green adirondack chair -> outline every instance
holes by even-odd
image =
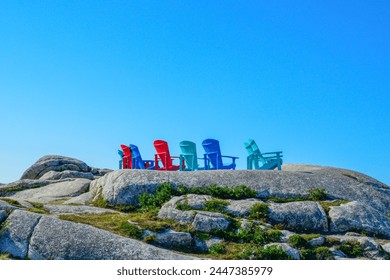
[[[188,141],[183,141],[179,143],[182,152],[180,155],[180,162],[181,162],[185,161],[185,165],[184,169],[182,163],[180,166],[180,171],[190,171],[201,170],[205,169],[204,167],[200,167],[197,160],[200,159],[204,159],[202,158],[197,158],[197,154],[196,145],[194,142]]]
[[[247,157],[247,169],[252,169],[253,165],[256,170],[272,170],[276,168],[281,171],[282,159],[282,151],[275,152],[261,153],[257,145],[254,140],[250,139],[244,143],[246,149],[249,155]],[[262,165],[258,164],[261,163]]]

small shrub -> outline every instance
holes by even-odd
[[[92,205],[98,207],[103,208],[107,208],[109,204],[108,203],[108,202],[104,197],[102,194],[102,187],[100,187],[97,193],[97,194],[96,198],[92,201]]]
[[[119,230],[124,234],[131,238],[140,239],[141,239],[142,235],[142,230],[140,230],[137,226],[133,225],[126,221],[122,221],[119,226]]]
[[[215,245],[211,245],[209,249],[209,253],[214,255],[225,254],[227,252],[226,247],[222,244],[213,244]]]
[[[229,202],[225,201],[226,200],[212,198],[211,200],[207,201],[204,203],[205,209],[206,211],[215,212],[224,212],[224,208],[229,205]]]
[[[338,246],[336,248],[342,251],[347,255],[351,257],[356,257],[363,256],[363,251],[359,242],[349,240],[344,242]]]
[[[309,193],[309,197],[311,200],[318,201],[326,200],[327,199],[327,195],[325,191],[325,189],[321,188],[313,188],[308,191]]]
[[[280,247],[276,245],[272,245],[260,251],[259,258],[259,259],[268,260],[287,260],[292,258],[288,256],[286,252],[283,251]]]
[[[307,246],[308,244],[306,240],[301,235],[297,234],[296,234],[289,237],[289,244],[297,248],[303,248]]]
[[[185,202],[179,202],[176,207],[176,209],[183,211],[188,211],[193,209],[189,206],[188,200],[183,201]]]
[[[304,260],[333,260],[334,258],[332,254],[327,247],[317,247],[313,249],[307,249],[305,248],[300,250],[301,259]]]
[[[157,240],[157,236],[154,234],[147,236],[143,238],[143,241],[147,243],[153,243]]]
[[[257,203],[255,204],[254,204],[250,211],[250,213],[249,217],[253,219],[262,220],[266,219],[268,214],[268,205],[264,203]]]

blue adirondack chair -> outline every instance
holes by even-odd
[[[256,170],[272,170],[276,168],[281,171],[282,159],[282,151],[275,152],[261,153],[257,145],[254,140],[250,139],[244,143],[246,149],[249,155],[247,157],[247,169],[252,169],[253,165]],[[263,164],[260,167],[259,163]]]
[[[180,164],[180,171],[188,171],[201,170],[205,169],[204,167],[200,167],[198,164],[198,159],[203,159],[201,158],[197,158],[197,154],[196,145],[194,142],[188,141],[183,141],[179,143],[182,152],[179,157],[180,157],[180,163],[185,162],[185,167],[183,167],[183,164]]]
[[[139,151],[139,149],[136,145],[130,144],[130,148],[132,153],[132,168],[135,169],[145,169],[154,170],[154,160],[143,160]]]
[[[118,155],[120,156],[119,165],[119,169],[122,169],[122,159],[124,155],[122,151],[120,150],[118,150]]]
[[[202,142],[202,145],[205,151],[204,158],[205,165],[205,169],[232,169],[234,170],[236,166],[235,161],[239,157],[227,156],[221,155],[219,141],[214,139],[207,139]],[[222,158],[229,158],[233,161],[232,162],[231,164],[224,164],[222,160]],[[208,161],[212,164],[209,167]]]

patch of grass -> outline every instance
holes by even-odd
[[[109,205],[108,201],[106,200],[102,194],[102,192],[103,188],[101,187],[100,186],[97,192],[96,198],[92,201],[92,205],[98,207],[103,208],[107,208]]]
[[[291,246],[298,248],[304,248],[308,246],[307,240],[300,235],[299,234],[295,234],[295,235],[290,236],[288,241]]]
[[[44,205],[42,203],[34,202],[28,202],[34,207],[26,209],[28,210],[28,211],[40,214],[46,214],[50,213],[48,211],[44,209]]]
[[[18,201],[8,198],[0,198],[0,200],[2,200],[8,203],[13,206],[19,207],[23,207]]]
[[[143,231],[133,224],[131,224],[127,221],[121,221],[119,224],[119,228],[118,226],[119,231],[127,237],[138,239],[141,239]]]
[[[234,199],[234,200],[250,198],[257,198],[257,192],[246,186],[242,185],[234,187],[225,187],[214,185],[205,187],[199,188],[200,187],[195,188],[191,188],[181,187],[181,192],[185,192],[186,194],[190,193],[195,194],[210,195],[216,198],[225,199]]]
[[[12,256],[10,254],[6,253],[4,253],[0,252],[0,260],[11,260],[12,258]]]
[[[390,213],[388,214],[385,215],[390,218]]]
[[[315,201],[322,201],[327,199],[327,195],[325,191],[325,189],[321,188],[313,188],[308,191],[309,195],[309,199]]]
[[[179,202],[176,207],[176,209],[183,211],[186,211],[193,210],[189,205],[189,203],[186,195],[184,202]]]
[[[214,212],[218,212],[223,213],[225,212],[224,208],[229,205],[229,202],[225,200],[213,198],[211,200],[207,201],[204,204],[206,212],[207,211]]]
[[[157,187],[156,192],[155,194],[149,194],[145,193],[139,196],[139,205],[141,209],[141,211],[145,212],[150,211],[155,211],[161,208],[162,205],[166,202],[170,200],[172,196],[176,194],[175,190],[171,184],[167,183],[168,184],[161,184]]]
[[[301,201],[307,201],[308,199],[308,197],[302,196],[299,196],[295,197],[283,198],[273,197],[269,197],[268,200],[277,203],[285,203]]]
[[[309,248],[301,249],[300,251],[301,259],[304,260],[333,260],[334,258],[328,247],[322,246],[321,247],[311,248],[307,249]]]
[[[286,260],[293,259],[287,255],[287,253],[282,250],[279,246],[275,245],[264,248],[249,246],[243,248],[241,252],[237,254],[236,259],[253,260]]]
[[[227,249],[226,249],[225,245],[221,244],[213,244],[215,245],[211,245],[209,249],[209,253],[212,255],[216,255],[225,254],[227,253]]]
[[[361,246],[359,242],[350,240],[343,242],[340,245],[336,246],[336,249],[338,249],[345,253],[347,255],[351,257],[358,257],[363,256],[363,251]]]
[[[339,206],[343,204],[349,203],[351,201],[343,200],[340,200],[336,201],[320,201],[319,203],[322,207],[328,216],[330,209],[330,207],[333,206]]]
[[[262,203],[259,202],[259,203],[254,204],[250,210],[250,214],[249,217],[253,219],[260,220],[265,220],[267,217],[269,209],[268,204]]]

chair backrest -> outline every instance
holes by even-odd
[[[119,150],[118,151],[118,155],[120,156],[119,165],[119,169],[122,169],[122,159],[124,155],[123,151]]]
[[[213,167],[219,169],[217,168],[221,168],[223,165],[220,148],[219,141],[214,139],[207,139],[202,142],[202,145]]]
[[[132,167],[132,156],[130,147],[122,144],[120,145],[124,155],[122,159],[123,159],[123,165],[124,170],[126,168],[131,169]]]
[[[166,141],[162,140],[155,140],[153,144],[159,157],[165,168],[169,169],[172,168],[172,160],[169,151],[168,143]],[[166,163],[166,167],[165,165]]]
[[[132,155],[133,163],[135,164],[134,168],[145,169],[145,166],[138,148],[136,145],[130,144],[130,147]]]
[[[187,170],[197,170],[198,168],[197,156],[196,145],[194,142],[188,141],[183,141],[179,143],[182,152],[181,154],[184,158],[187,168]]]
[[[248,142],[245,142],[245,147],[248,152],[249,156],[251,156],[255,159],[260,160],[263,164],[267,163],[267,162],[262,155],[261,152],[256,143],[253,139],[248,139]]]
[[[127,157],[132,156],[131,152],[130,147],[122,144],[119,146],[121,146],[123,153],[124,156]]]

